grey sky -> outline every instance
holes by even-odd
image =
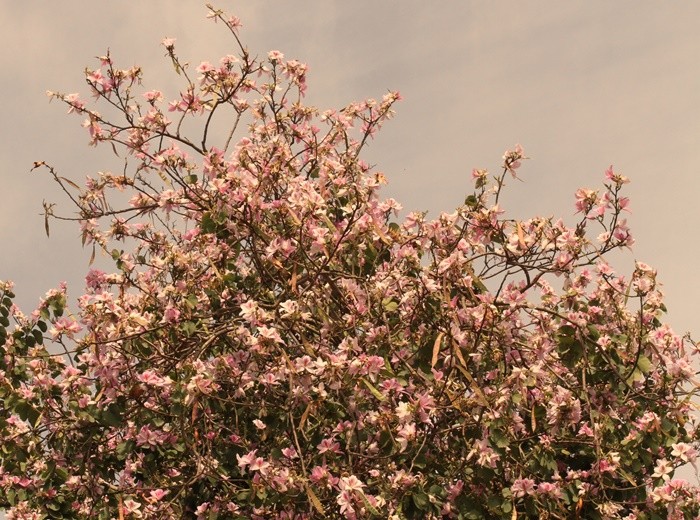
[[[700,177],[698,170],[698,142],[700,138],[700,36],[700,2],[655,3],[648,1],[492,2],[460,1],[266,1],[250,2],[221,1],[217,5],[243,18],[243,40],[259,55],[275,48],[310,65],[308,102],[326,109],[367,97],[379,97],[389,89],[400,90],[405,100],[397,105],[397,118],[384,127],[366,157],[389,177],[387,193],[411,210],[450,211],[463,200],[472,167],[497,169],[503,151],[520,141],[531,158],[522,169],[523,183],[513,183],[503,204],[512,216],[559,215],[573,218],[573,193],[578,186],[599,187],[606,167],[612,163],[633,181],[628,191],[633,203],[629,221],[637,241],[633,252],[616,264],[630,266],[635,258],[655,266],[666,289],[669,320],[677,331],[699,331],[695,315],[700,282],[697,269]],[[64,106],[48,103],[44,91],[85,92],[82,68],[97,65],[93,57],[110,48],[117,64],[144,66],[146,86],[171,91],[177,79],[158,42],[165,36],[177,38],[176,50],[195,66],[202,60],[215,61],[232,48],[225,29],[205,19],[204,2],[152,0],[145,2],[23,2],[0,0],[0,87],[4,111],[0,124],[0,279],[14,279],[21,305],[29,311],[44,291],[67,279],[73,298],[79,294],[90,251],[81,250],[77,226],[54,224],[50,240],[45,237],[40,213],[42,199],[55,201],[66,211],[72,210],[45,174],[28,172],[34,160],[46,160],[67,176],[77,179],[115,165],[108,154],[90,149],[79,119],[65,114]]]

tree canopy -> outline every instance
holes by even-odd
[[[94,104],[76,94],[48,93],[82,118],[92,145],[109,146],[124,160],[123,172],[100,171],[81,186],[39,161],[75,205],[77,215],[65,217],[46,204],[47,228],[52,217],[79,221],[83,245],[114,260],[112,273],[91,268],[75,311],[70,313],[64,285],[47,293],[37,311],[25,316],[13,303],[12,283],[0,282],[0,441],[0,500],[11,518],[390,519],[567,518],[696,518],[700,513],[699,489],[672,476],[677,467],[696,460],[699,436],[694,412],[696,344],[661,322],[665,309],[654,269],[637,261],[628,276],[614,272],[608,254],[634,243],[624,217],[629,202],[622,192],[628,179],[612,167],[605,170],[601,188],[575,192],[576,223],[550,217],[513,220],[498,203],[506,182],[520,174],[526,155],[520,144],[505,153],[499,171],[472,170],[473,189],[461,206],[432,220],[417,211],[399,219],[401,204],[379,194],[386,177],[361,159],[361,152],[392,113],[398,92],[326,112],[303,104],[307,66],[276,51],[256,59],[240,40],[240,20],[210,7],[210,17],[230,33],[238,52],[191,68],[178,57],[173,38],[161,42],[183,85],[175,100],[143,85],[141,68],[119,69],[109,53],[85,76]]]

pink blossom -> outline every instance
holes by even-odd
[[[273,343],[284,344],[284,340],[281,337],[277,329],[272,327],[264,326],[259,326],[258,331],[260,337],[275,342]]]
[[[503,158],[504,162],[503,164],[504,168],[508,171],[516,178],[516,171],[521,165],[520,160],[525,158],[524,154],[524,150],[520,144],[516,144],[514,150],[508,150],[504,153]]]
[[[152,501],[159,501],[163,499],[169,492],[168,490],[164,490],[159,488],[150,491],[149,496],[150,497]]]
[[[684,462],[695,462],[697,455],[697,450],[687,443],[682,442],[671,445],[672,449],[671,456],[678,458]]]
[[[583,424],[579,429],[578,431],[578,435],[588,437],[594,437],[594,432],[591,427],[587,424]]]
[[[268,58],[271,62],[276,63],[281,63],[284,59],[284,55],[280,52],[276,50],[273,50],[268,53]]]
[[[270,463],[266,461],[261,457],[257,457],[251,462],[249,467],[250,471],[259,471],[263,472],[270,467]]]
[[[60,335],[65,334],[71,338],[82,330],[82,328],[78,322],[70,318],[66,317],[62,317],[54,321],[54,327],[49,331],[53,339],[55,339]]]
[[[285,457],[289,459],[293,459],[298,458],[298,454],[295,448],[291,447],[287,447],[287,448],[282,449],[282,453]]]
[[[239,17],[235,16],[231,16],[227,19],[226,23],[232,30],[236,31],[242,27],[243,25]]]
[[[215,68],[211,63],[207,61],[203,61],[197,66],[196,71],[200,73],[201,74],[205,74],[209,72],[211,72],[215,70]]]
[[[150,90],[152,91],[144,92],[143,97],[150,103],[158,102],[163,100],[163,95],[161,91],[157,90]]]
[[[360,493],[365,486],[363,482],[354,475],[351,475],[347,477],[340,477],[339,488],[344,491],[353,491],[351,492],[360,491]]]
[[[353,504],[353,497],[351,493],[346,490],[342,490],[338,495],[336,499],[337,504],[340,506],[340,513],[345,515],[346,518],[355,519],[355,510]]]
[[[530,495],[535,493],[535,481],[531,479],[527,478],[521,478],[514,481],[511,487],[511,490],[516,498],[522,497],[526,495]]]
[[[670,476],[675,469],[671,463],[667,459],[663,458],[657,461],[654,472],[652,476],[654,478],[660,478],[667,482],[670,480]]]
[[[140,518],[143,514],[140,512],[141,504],[129,498],[123,501],[124,511],[126,513]]]
[[[151,430],[148,425],[144,425],[139,431],[136,437],[136,442],[138,446],[144,446],[148,448],[152,448],[164,443],[167,437],[162,432]]]
[[[101,70],[95,70],[91,71],[88,71],[86,76],[87,80],[98,85],[102,85],[105,80],[104,76],[102,74]]]
[[[79,98],[79,94],[75,93],[65,95],[63,99],[69,104],[68,113],[78,113],[83,111],[85,106],[83,102]]]
[[[618,187],[629,182],[628,178],[618,173],[614,172],[612,164],[605,172],[605,177],[609,180],[614,181]]]
[[[138,380],[148,385],[156,387],[166,387],[170,386],[173,382],[169,376],[161,377],[158,373],[153,370],[147,369],[142,373],[137,376]]]
[[[245,455],[241,456],[237,454],[236,457],[238,462],[238,466],[243,473],[247,465],[248,467],[255,459],[257,450],[252,450]]]
[[[165,309],[163,315],[163,322],[170,323],[176,323],[179,319],[181,314],[180,310],[172,305],[168,305]]]
[[[561,495],[561,491],[559,487],[555,484],[550,482],[542,482],[537,486],[536,490],[538,494],[547,495],[558,499]]]
[[[340,446],[339,442],[335,442],[331,439],[326,438],[321,441],[317,447],[319,453],[322,454],[328,453],[339,454],[341,453]]]
[[[331,477],[326,466],[314,466],[311,471],[311,473],[309,477],[312,482],[318,483]]]
[[[195,513],[197,516],[197,518],[203,517],[203,516],[207,510],[208,512],[210,504],[207,502],[205,502],[201,504],[196,508]]]

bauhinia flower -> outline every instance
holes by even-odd
[[[401,204],[379,192],[392,174],[376,170],[361,158],[401,97],[394,91],[332,111],[304,105],[308,66],[277,51],[250,52],[239,39],[240,20],[209,6],[209,16],[231,33],[233,49],[219,60],[202,62],[193,70],[177,56],[173,37],[161,41],[182,83],[172,98],[146,84],[139,67],[120,69],[108,53],[85,75],[94,104],[75,94],[49,93],[82,118],[92,146],[107,144],[127,160],[118,172],[98,171],[79,185],[39,161],[74,201],[81,241],[114,262],[111,268],[89,270],[73,311],[64,285],[48,292],[34,312],[24,314],[15,304],[12,283],[0,282],[0,390],[4,412],[0,422],[0,503],[13,518],[223,518],[242,519],[385,518],[400,519],[477,518],[697,518],[700,514],[700,490],[673,476],[676,468],[696,461],[700,435],[694,415],[697,344],[662,322],[665,310],[659,275],[641,261],[623,273],[613,269],[609,255],[635,242],[623,215],[630,203],[622,192],[628,179],[611,167],[604,171],[601,187],[575,191],[575,222],[553,217],[511,218],[501,200],[505,177],[521,174],[526,153],[519,144],[507,151],[496,176],[484,168],[472,170],[473,189],[459,206],[432,219],[418,210],[401,217]]]

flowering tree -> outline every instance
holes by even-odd
[[[191,70],[176,55],[174,39],[162,42],[185,86],[177,99],[166,103],[160,91],[142,89],[140,68],[118,69],[109,54],[85,76],[92,95],[111,115],[100,114],[74,94],[48,93],[82,117],[93,145],[108,144],[129,159],[122,173],[100,172],[80,187],[43,163],[77,208],[84,244],[113,258],[114,273],[91,269],[75,315],[67,311],[65,286],[49,292],[35,312],[25,316],[12,302],[12,284],[0,282],[0,403],[0,502],[13,518],[195,518],[199,519],[426,518],[695,518],[700,512],[700,493],[686,482],[672,479],[675,468],[695,460],[699,435],[691,413],[696,392],[691,356],[698,348],[659,320],[665,310],[654,269],[638,261],[630,278],[616,274],[606,261],[608,252],[633,244],[623,216],[628,200],[620,194],[627,179],[610,167],[600,190],[577,190],[575,204],[580,217],[573,228],[554,218],[507,219],[498,203],[506,179],[515,175],[525,157],[521,146],[505,153],[501,173],[473,170],[474,191],[457,210],[431,221],[418,212],[397,221],[398,202],[377,195],[385,177],[360,160],[360,152],[392,112],[398,93],[324,112],[303,105],[307,66],[272,50],[263,61],[254,59],[239,40],[240,21],[210,7],[210,17],[229,29],[239,52]]]

